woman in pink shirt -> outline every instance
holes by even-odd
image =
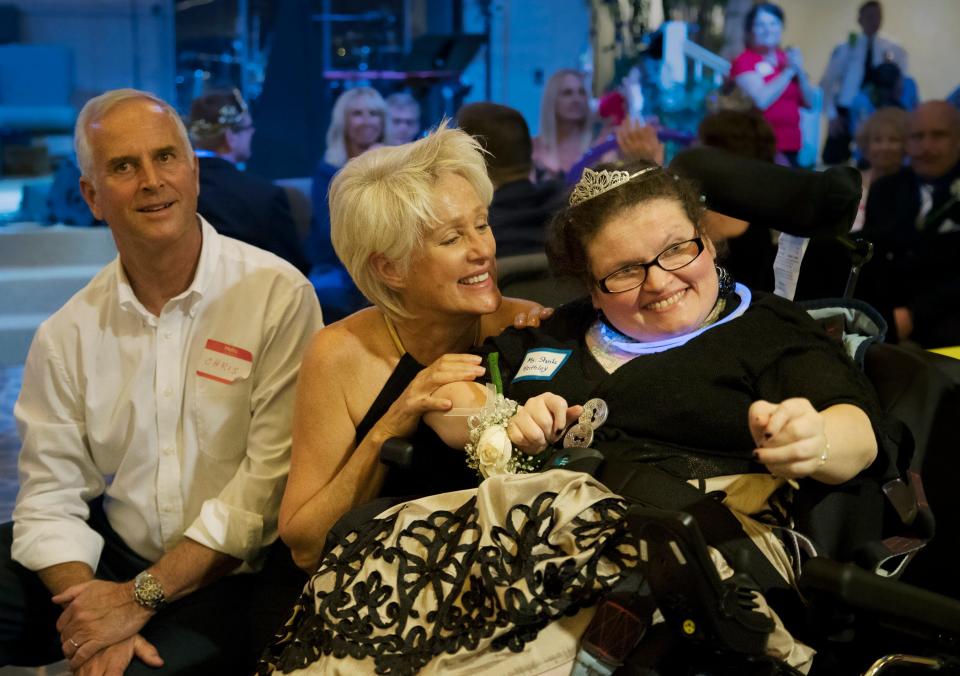
[[[745,39],[747,47],[733,62],[730,75],[734,82],[753,99],[774,131],[778,151],[784,154],[793,165],[797,165],[797,154],[802,146],[799,107],[810,107],[815,92],[803,68],[802,54],[795,48],[781,50],[780,45],[784,24],[783,10],[775,4],[763,2],[752,6],[745,18]]]

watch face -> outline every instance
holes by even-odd
[[[134,596],[137,603],[149,609],[156,610],[162,607],[165,602],[165,595],[162,586],[157,579],[148,572],[144,571],[135,578]]]

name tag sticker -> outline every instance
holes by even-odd
[[[515,377],[513,378],[513,382],[528,380],[551,380],[569,357],[572,351],[547,348],[542,348],[528,351]]]
[[[755,69],[761,76],[766,77],[774,73],[774,67],[766,61],[761,61],[756,64]]]
[[[249,351],[208,338],[196,374],[201,377],[221,383],[229,384],[247,377],[250,373],[252,366],[252,355]]]

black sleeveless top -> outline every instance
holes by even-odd
[[[464,451],[448,447],[430,427],[421,422],[410,439],[416,449],[411,467],[404,469],[390,466],[379,497],[419,496],[441,493],[476,487],[479,483],[479,476],[466,465]],[[358,444],[416,376],[424,367],[407,353],[405,353],[357,428],[356,439]]]

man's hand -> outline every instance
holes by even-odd
[[[163,666],[163,661],[155,647],[138,633],[114,645],[108,647],[95,654],[78,668],[72,667],[76,676],[121,676],[132,661],[135,656],[151,667],[157,668]]]
[[[133,582],[116,583],[99,580],[92,580],[68,588],[52,598],[53,602],[65,607],[57,622],[56,627],[60,634],[65,657],[69,658],[71,669],[75,670],[96,654],[133,636],[145,625],[153,613],[137,604],[133,596]]]

